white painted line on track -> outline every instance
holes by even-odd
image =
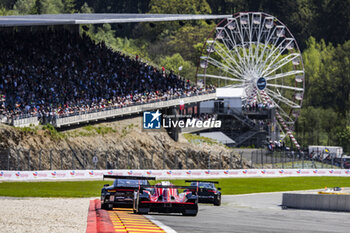
[[[143,215],[147,218],[152,222],[164,230],[165,232],[170,233],[178,233],[175,230],[159,221],[154,219],[152,216],[148,215]]]

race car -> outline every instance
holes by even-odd
[[[108,175],[104,175],[102,179],[109,178],[115,179],[113,185],[105,184],[101,191],[101,208],[109,210],[115,207],[129,207],[129,208],[133,206],[134,192],[138,189],[140,185],[149,185],[148,180],[155,180],[155,177],[130,176],[122,176]]]
[[[198,202],[201,203],[212,203],[216,206],[220,206],[221,204],[221,191],[220,193],[221,188],[217,188],[216,189],[215,184],[219,184],[219,182],[215,181],[192,180],[185,180],[185,182],[190,182],[191,184],[189,185],[194,186],[198,189]]]
[[[172,184],[168,181],[164,182],[164,181],[153,186],[147,185],[140,185],[134,198],[134,203],[133,207],[134,213],[143,214],[148,214],[148,212],[169,213],[181,213],[185,216],[196,216],[198,212],[198,197],[196,187],[186,186],[176,186]],[[186,190],[188,191],[181,192],[181,190]]]

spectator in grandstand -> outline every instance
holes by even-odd
[[[104,43],[95,44],[89,37],[65,30],[57,31],[37,31],[24,30],[16,32],[0,33],[0,49],[2,53],[0,60],[0,92],[5,100],[0,103],[0,114],[11,118],[16,117],[38,116],[45,122],[49,122],[56,117],[128,106],[132,104],[141,104],[184,96],[196,95],[204,91],[193,85],[188,81],[179,78],[171,72],[167,74],[164,68],[160,71],[154,67],[142,62],[138,56],[133,59],[106,47]],[[211,85],[206,90],[214,90]]]

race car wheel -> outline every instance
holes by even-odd
[[[149,208],[139,208],[137,212],[139,214],[148,214],[149,210]]]
[[[184,217],[185,216],[197,216],[197,212],[198,214],[197,210],[196,212],[190,211],[192,212],[186,212],[186,211],[182,213]]]
[[[101,209],[108,210],[112,210],[113,209],[113,205],[111,204],[102,204],[101,207]]]
[[[215,198],[217,199],[215,199],[213,204],[216,206],[220,206],[221,204],[221,195],[220,195]]]
[[[107,210],[108,208],[108,204],[102,204],[101,207],[101,209],[103,209]]]

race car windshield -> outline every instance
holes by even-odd
[[[198,185],[199,188],[214,188],[214,185],[211,183],[207,183],[199,182]],[[193,182],[192,181],[191,186],[197,186],[197,182]]]
[[[146,180],[134,180],[122,179],[118,179],[114,181],[114,186],[125,187],[138,187],[140,185],[148,185],[148,181]]]

